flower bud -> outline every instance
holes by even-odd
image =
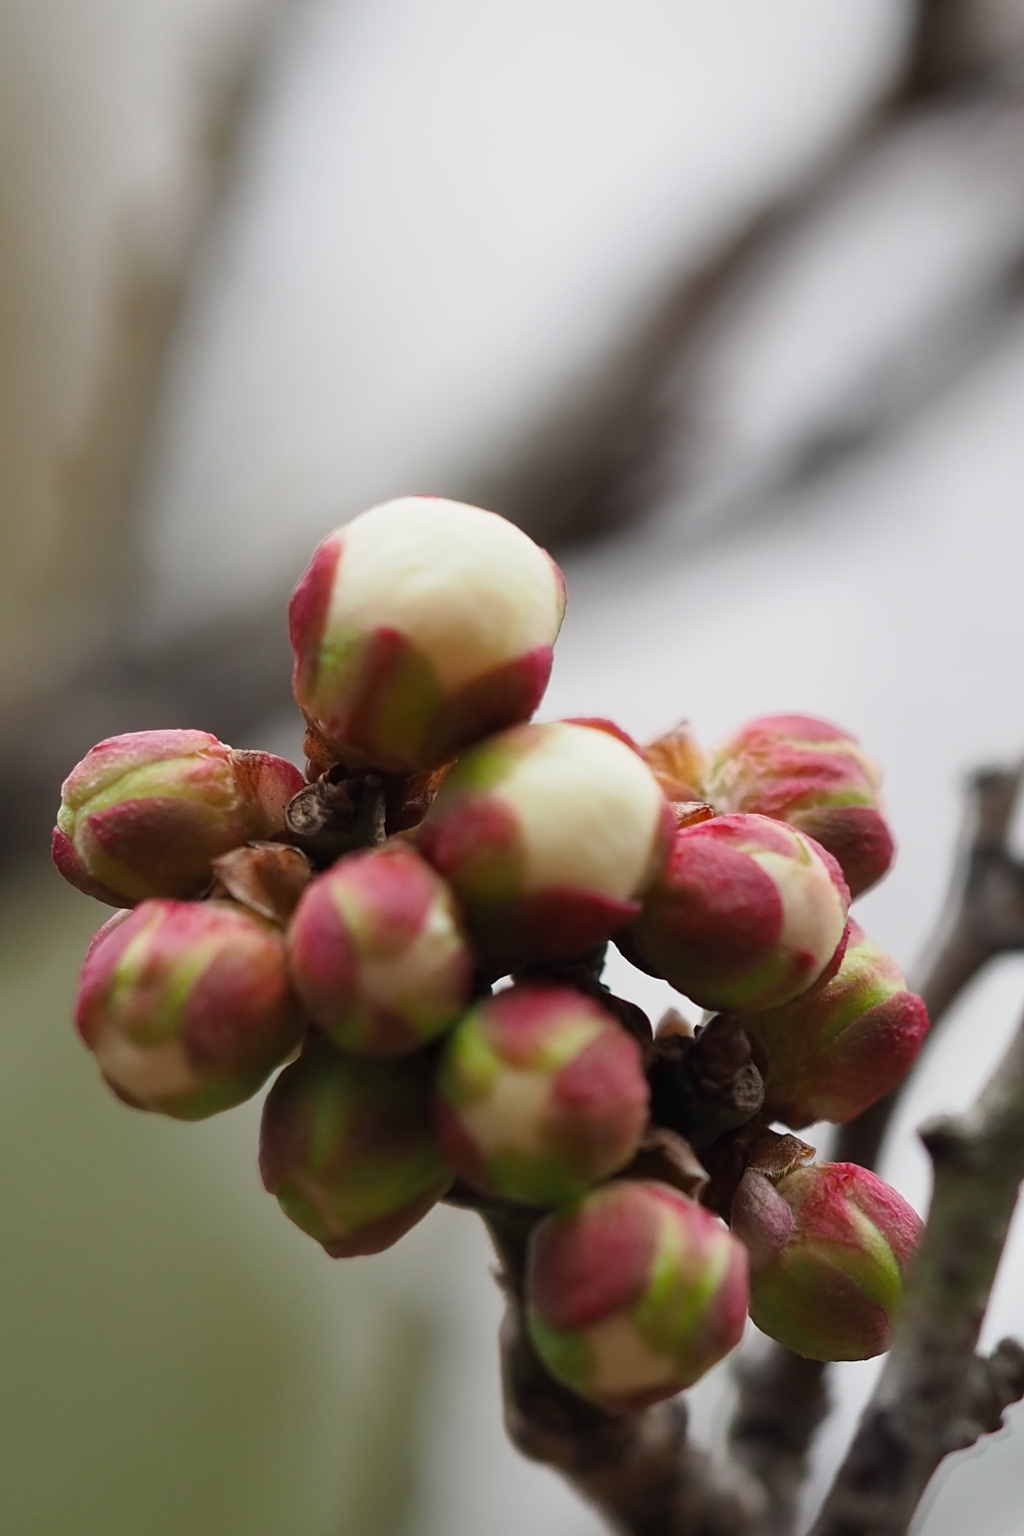
[[[485,999],[468,1014],[447,1040],[438,1079],[436,1122],[445,1156],[465,1179],[483,1192],[530,1204],[555,1205],[578,1196],[592,1184],[623,1168],[634,1156],[646,1125],[649,1094],[639,1045],[600,1004],[567,986],[522,984]]]
[[[825,847],[840,864],[853,897],[875,884],[890,868],[896,848],[879,804],[880,770],[849,734],[823,720],[795,714],[758,718],[741,729],[714,754],[706,782],[708,795],[720,812],[759,813],[787,822]]]
[[[801,1356],[822,1361],[867,1359],[888,1349],[892,1322],[902,1298],[906,1272],[923,1229],[921,1221],[909,1204],[874,1173],[853,1163],[824,1163],[796,1169],[775,1185],[761,1173],[747,1171],[732,1204],[731,1228],[749,1249],[751,1266],[751,1318],[764,1333]]]
[[[777,821],[758,815],[727,815],[677,830],[665,869],[645,899],[641,916],[629,931],[630,956],[704,1008],[747,1013],[785,1003],[811,987],[834,961],[843,940],[849,896],[839,868],[832,857],[812,841]]]
[[[605,729],[569,722],[522,725],[480,744],[462,757],[446,777],[417,835],[419,847],[455,890],[472,935],[488,958],[509,962],[573,959],[608,937],[638,913],[640,898],[661,866],[672,824],[671,812],[651,772],[636,751]]]
[[[288,949],[294,986],[312,1017],[337,1045],[361,1055],[388,1056],[415,1050],[453,1024],[468,1003],[473,971],[472,956],[459,928],[452,898],[443,881],[412,847],[394,843],[372,851],[346,856],[311,884],[303,894],[289,928]]]
[[[386,1062],[347,1056],[322,1040],[305,1049],[299,1059],[280,1074],[266,1100],[260,1134],[260,1169],[265,1188],[276,1196],[285,1214],[335,1258],[375,1253],[392,1245],[423,1217],[452,1184],[452,1174],[443,1161],[430,1124],[431,1064],[421,1056]]]
[[[621,1179],[592,1191],[574,1206],[546,1217],[531,1234],[526,1280],[527,1324],[538,1353],[553,1377],[606,1409],[637,1410],[690,1386],[739,1343],[744,1330],[747,1301],[747,1256],[742,1246],[709,1211],[662,1183]]]
[[[290,613],[295,695],[317,737],[338,760],[409,773],[442,764],[472,741],[530,717],[544,693],[564,609],[564,585],[557,565],[527,535],[497,514],[435,497],[402,498],[376,507],[334,532],[320,545],[291,598]]]
[[[644,755],[668,799],[677,802],[698,802],[704,798],[704,785],[709,765],[709,758],[692,733],[688,723],[684,721],[644,747]]]
[[[151,899],[128,913],[116,915],[95,937],[83,968],[77,1004],[77,1025],[110,1088],[128,1104],[189,1121],[206,1117],[248,1099],[297,1044],[303,1028],[303,1015],[289,987],[283,939],[274,925],[228,901],[188,903]]]
[[[53,841],[53,859],[68,882],[96,898],[121,907],[151,897],[196,897],[210,881],[212,860],[247,841],[273,838],[284,830],[286,804],[303,787],[302,775],[294,765],[265,752],[235,751],[204,731],[162,730],[130,733],[105,740],[92,749],[65,780]]]
[[[865,937],[859,926],[851,922],[847,947],[837,973],[783,1007],[743,1016],[743,1028],[760,1049],[766,1068],[766,1105],[769,1115],[797,1130],[816,1121],[846,1122],[853,1119],[901,1081],[917,1056],[930,1022],[922,999],[909,991],[894,960]]]

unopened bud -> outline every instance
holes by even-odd
[[[211,882],[213,860],[248,840],[272,839],[284,831],[287,802],[303,787],[302,775],[294,765],[269,753],[233,750],[204,731],[158,730],[125,734],[101,742],[76,766],[62,787],[62,800],[53,837],[53,858],[62,874],[80,890],[115,905],[129,905],[149,897],[189,898],[198,894]]]
[[[727,814],[677,831],[665,868],[646,897],[642,913],[629,932],[630,956],[705,1009],[747,1012],[785,1003],[811,987],[836,959],[844,934],[849,897],[841,872],[829,854],[793,829],[764,816]]]
[[[743,1027],[760,1048],[766,1067],[766,1108],[770,1117],[797,1129],[817,1121],[845,1122],[853,1119],[901,1081],[917,1056],[930,1023],[923,999],[910,992],[896,963],[851,922],[847,947],[837,973],[783,1007],[743,1016]]]
[[[639,1045],[598,1003],[569,987],[523,984],[503,991],[477,1005],[456,1028],[446,1044],[439,1074],[436,1113],[442,1148],[459,1173],[481,1191],[530,1204],[555,1206],[627,1165],[636,1151],[645,1128],[649,1095]]]
[[[468,1002],[473,972],[472,956],[459,927],[452,898],[443,881],[411,846],[392,844],[372,851],[346,856],[312,883],[303,894],[288,930],[288,948],[294,985],[311,1016],[338,1046],[364,1055],[389,1056],[415,1050],[454,1023]]]
[[[93,941],[82,972],[77,1008],[78,1028],[111,1089],[128,1104],[186,1120],[201,1119],[249,1098],[298,1043],[303,1026],[301,1010],[289,987],[283,939],[274,925],[230,902],[188,903],[153,899],[109,921]]]
[[[889,1348],[892,1321],[902,1300],[906,1271],[922,1233],[922,1222],[907,1202],[874,1173],[853,1163],[824,1163],[796,1169],[775,1185],[762,1174],[748,1170],[740,1184],[730,1215],[732,1229],[748,1248],[751,1264],[751,1318],[764,1333],[801,1356],[822,1361],[867,1359]]]
[[[530,717],[540,701],[550,674],[553,647],[564,613],[564,585],[557,565],[527,535],[499,515],[443,499],[421,495],[382,504],[335,531],[320,545],[291,599],[290,622],[295,661],[294,694],[325,751],[342,761],[410,773],[442,764],[470,742]]]
[[[644,755],[668,799],[675,802],[696,802],[704,799],[709,760],[708,755],[693,735],[688,724],[685,720],[644,747]]]
[[[266,1189],[276,1196],[285,1214],[335,1258],[380,1252],[398,1241],[445,1193],[454,1178],[438,1150],[430,1118],[431,1064],[420,1057],[384,1062],[344,1055],[323,1040],[306,1048],[300,1058],[281,1073],[266,1100],[260,1135],[260,1170]]]
[[[879,803],[880,770],[852,736],[827,722],[802,715],[776,715],[751,721],[715,752],[707,779],[707,794],[720,812],[760,813],[789,823],[824,846],[840,864],[853,897],[876,883],[890,868],[896,848]]]
[[[747,1256],[742,1246],[709,1211],[662,1183],[621,1179],[591,1192],[575,1205],[545,1218],[531,1236],[526,1282],[529,1330],[537,1351],[553,1376],[585,1398],[614,1410],[636,1410],[690,1386],[738,1344],[744,1331],[747,1302]]]
[[[488,958],[510,962],[574,959],[628,923],[663,862],[672,816],[653,775],[636,751],[605,729],[568,722],[523,725],[487,740],[461,757],[445,779],[417,835],[418,846],[454,888],[474,939]]]

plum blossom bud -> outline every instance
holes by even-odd
[[[884,876],[894,858],[894,841],[879,805],[880,770],[852,736],[827,722],[800,714],[758,718],[744,727],[715,752],[706,781],[708,796],[719,811],[763,814],[787,822],[825,847],[840,864],[852,895],[856,897]]]
[[[53,841],[53,859],[66,879],[86,893],[120,907],[151,897],[195,897],[210,883],[212,860],[247,841],[272,839],[284,831],[286,804],[303,787],[302,775],[294,765],[269,753],[233,750],[206,732],[194,730],[153,730],[112,737],[94,747],[65,780]]]
[[[494,513],[439,498],[419,495],[379,505],[332,533],[319,547],[292,596],[290,611],[295,695],[322,749],[337,760],[411,773],[444,763],[470,742],[530,717],[543,695],[564,610],[564,582],[551,558],[517,527]]]
[[[294,985],[311,1016],[338,1046],[363,1055],[390,1056],[417,1049],[455,1022],[468,1003],[473,971],[472,955],[458,925],[453,899],[443,881],[412,847],[395,843],[371,851],[347,856],[308,886],[299,902],[288,932],[289,957]]]
[[[551,1374],[585,1398],[611,1410],[636,1410],[689,1387],[739,1343],[744,1330],[747,1302],[747,1256],[742,1246],[710,1212],[663,1183],[621,1179],[594,1190],[575,1205],[545,1218],[531,1236],[526,1279],[527,1322],[534,1345]]]
[[[640,918],[629,931],[630,956],[704,1008],[747,1013],[785,1003],[811,987],[837,958],[843,940],[849,896],[836,860],[809,839],[777,821],[759,815],[727,815],[677,830],[665,868],[646,898]]]
[[[751,1268],[750,1317],[763,1332],[801,1356],[822,1361],[867,1359],[889,1348],[891,1325],[902,1298],[906,1273],[924,1227],[909,1203],[874,1173],[853,1163],[824,1163],[796,1169],[775,1185],[761,1173],[748,1170],[740,1184],[730,1215],[731,1228],[749,1249]]]
[[[450,1162],[465,1179],[483,1192],[530,1204],[554,1205],[576,1197],[592,1184],[624,1167],[634,1156],[646,1125],[649,1094],[639,1045],[600,1004],[567,986],[522,984],[485,999],[467,1015],[447,1040],[438,1078],[436,1121],[441,1144]]]
[[[334,1258],[376,1253],[392,1245],[422,1218],[451,1185],[453,1176],[440,1154],[430,1123],[431,1064],[421,1056],[385,1062],[343,1055],[323,1040],[305,1049],[299,1059],[280,1074],[266,1100],[260,1134],[260,1170],[265,1187],[276,1196],[286,1215]]]
[[[853,1119],[902,1080],[918,1054],[930,1023],[923,999],[910,992],[896,963],[851,922],[847,947],[837,973],[783,1007],[743,1016],[743,1027],[762,1054],[766,1069],[766,1107],[770,1115],[797,1130],[818,1120],[845,1122]]]
[[[608,730],[585,723],[526,724],[498,735],[466,753],[448,773],[416,837],[419,847],[455,890],[472,935],[487,958],[509,962],[574,959],[628,923],[639,912],[639,900],[661,868],[672,827],[671,812],[650,770],[636,751]]]
[[[152,899],[110,920],[95,938],[83,966],[77,1005],[77,1026],[109,1086],[125,1103],[185,1120],[201,1119],[249,1098],[296,1045],[303,1029],[302,1012],[289,987],[283,939],[274,925],[229,901],[188,903]]]
[[[677,802],[696,802],[704,799],[704,785],[709,765],[708,755],[693,735],[688,724],[685,720],[644,747],[644,755],[668,799]]]

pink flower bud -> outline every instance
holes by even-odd
[[[554,1205],[579,1195],[590,1185],[624,1167],[634,1157],[646,1124],[649,1094],[639,1046],[600,1004],[569,987],[523,984],[486,998],[465,1017],[446,1043],[438,1080],[436,1112],[440,1142],[451,1163],[467,1181],[486,1193],[531,1204]]]
[[[812,841],[777,821],[758,815],[726,815],[677,830],[665,869],[645,899],[641,916],[630,931],[630,955],[705,1009],[750,1012],[785,1003],[811,987],[834,961],[843,940],[849,897],[840,869],[832,857]]]
[[[854,1118],[902,1080],[918,1054],[930,1023],[923,1000],[908,990],[896,962],[866,938],[859,926],[851,922],[847,947],[837,973],[783,1007],[743,1016],[743,1027],[761,1051],[766,1068],[766,1108],[770,1115],[797,1130],[818,1120],[845,1122]]]
[[[153,899],[111,919],[94,939],[82,972],[77,1007],[78,1028],[111,1089],[128,1104],[188,1120],[204,1118],[249,1098],[299,1041],[304,1023],[301,1011],[289,988],[283,939],[274,925],[230,902],[184,903]]]
[[[376,1253],[392,1245],[422,1218],[451,1185],[452,1175],[437,1146],[430,1124],[431,1064],[421,1056],[383,1062],[343,1055],[323,1040],[304,1050],[300,1058],[281,1073],[266,1100],[260,1136],[260,1171],[267,1190],[275,1195],[286,1215],[334,1258]]]
[[[789,823],[824,846],[840,864],[853,897],[859,895],[885,875],[894,858],[894,843],[879,803],[880,771],[851,735],[826,722],[799,714],[759,718],[742,728],[714,754],[707,781],[707,795],[721,812],[760,813]]]
[[[529,1331],[540,1357],[554,1377],[584,1397],[613,1410],[634,1410],[671,1396],[693,1383],[738,1344],[744,1331],[747,1301],[747,1256],[742,1246],[710,1212],[662,1183],[620,1180],[596,1189],[572,1207],[544,1218],[531,1237],[526,1280]]]
[[[422,496],[399,499],[374,508],[331,534],[320,546],[292,596],[290,611],[295,696],[318,737],[343,761],[410,773],[446,762],[464,745],[530,717],[544,693],[564,609],[564,583],[551,558],[517,527],[495,514],[444,499]]]
[[[464,755],[447,775],[416,837],[421,850],[454,888],[472,935],[488,958],[508,962],[573,959],[624,926],[640,910],[638,901],[661,867],[672,826],[671,813],[655,779],[638,753],[607,729],[569,722],[523,725],[488,740]]]
[[[306,888],[289,927],[288,948],[294,985],[311,1016],[338,1046],[364,1055],[389,1056],[415,1050],[453,1024],[468,1003],[473,971],[473,959],[459,928],[452,898],[445,884],[412,847],[396,843],[345,857]]]
[[[95,746],[65,780],[53,841],[53,859],[68,882],[96,898],[121,906],[155,896],[186,898],[198,895],[211,880],[212,860],[245,842],[274,838],[284,830],[286,805],[304,784],[297,767],[269,753],[232,750],[207,732],[188,730],[140,731],[111,738]]]
[[[762,1174],[747,1170],[734,1200],[730,1218],[732,1229],[749,1249],[751,1265],[751,1318],[761,1330],[799,1355],[823,1361],[867,1359],[888,1349],[892,1322],[901,1301],[907,1269],[923,1230],[921,1220],[905,1200],[874,1173],[853,1163],[824,1163],[796,1169],[775,1185]]]

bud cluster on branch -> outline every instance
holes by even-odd
[[[921,1223],[898,1194],[855,1163],[812,1163],[812,1148],[770,1127],[850,1120],[891,1090],[913,1063],[929,1021],[894,964],[848,916],[850,900],[884,875],[894,855],[874,765],[849,734],[818,720],[791,714],[757,720],[708,753],[680,726],[643,749],[607,720],[532,721],[546,686],[566,598],[559,569],[524,533],[492,513],[427,496],[377,506],[324,540],[291,598],[295,696],[306,720],[306,774],[270,754],[234,751],[201,731],[147,731],[99,743],[66,779],[54,840],[54,861],[73,885],[122,909],[99,932],[84,963],[78,1026],[107,1083],[128,1104],[190,1120],[244,1101],[280,1069],[263,1108],[259,1169],[288,1217],[336,1257],[377,1252],[395,1242],[440,1199],[522,1218],[523,1271],[510,1282],[531,1346],[551,1377],[586,1403],[626,1415],[685,1389],[739,1343],[748,1313],[765,1332],[811,1360],[861,1359],[886,1350]],[[673,1013],[658,1028],[600,981],[607,943],[713,1016],[695,1030]]]

